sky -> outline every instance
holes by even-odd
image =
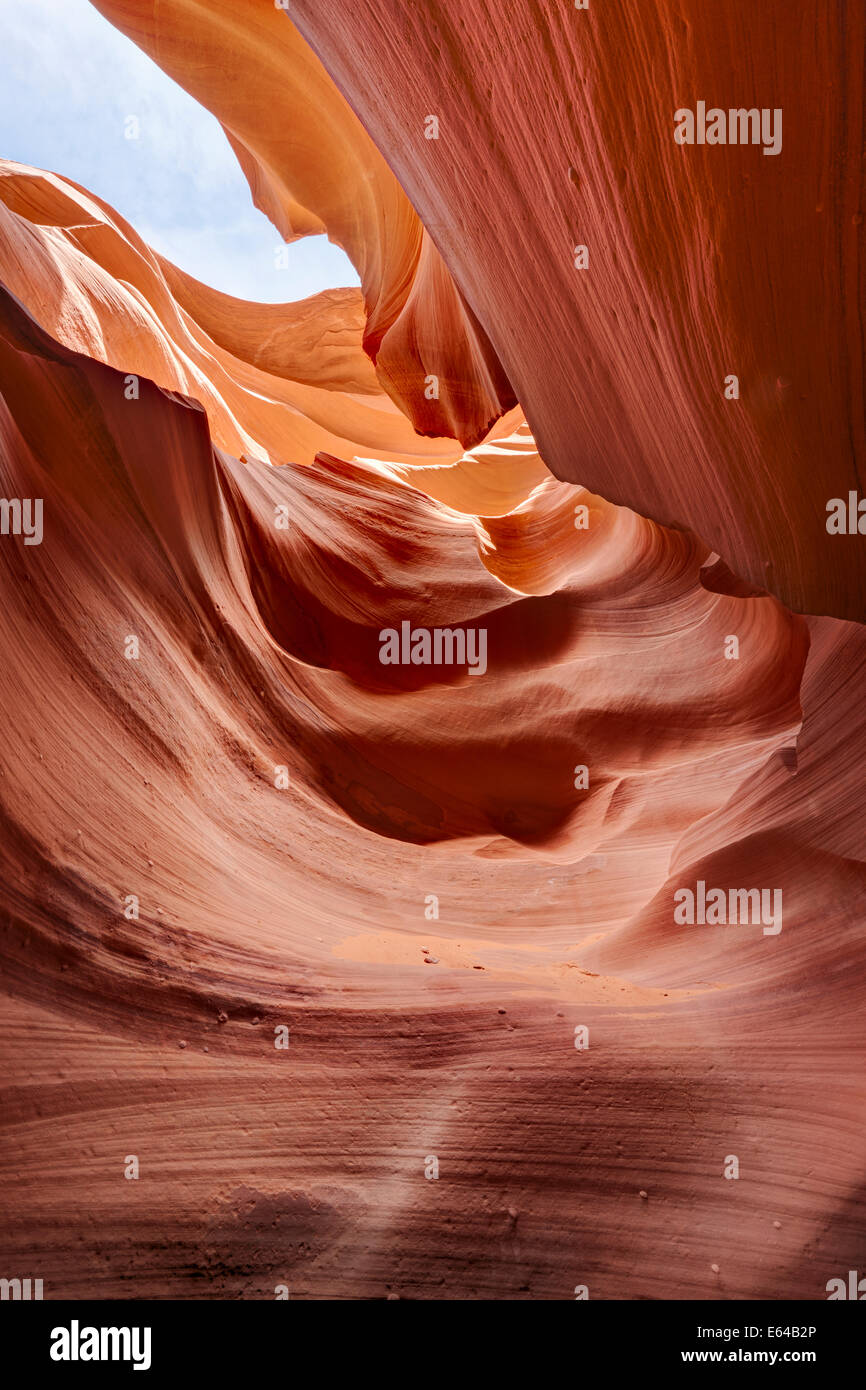
[[[248,187],[219,123],[85,0],[0,0],[0,156],[67,176],[115,207],[155,249],[204,283],[239,297],[264,302],[288,302],[330,287],[360,283],[346,255],[322,236],[305,238],[287,247],[288,266],[277,268],[278,233],[266,217],[254,208]],[[138,140],[125,137],[132,116],[138,119]]]

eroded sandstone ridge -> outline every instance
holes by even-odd
[[[823,0],[798,22],[788,0],[640,4],[614,0],[578,11],[569,0],[430,0],[292,0],[290,15],[341,89],[337,92],[271,1],[98,0],[98,6],[216,113],[235,141],[258,202],[286,232],[326,227],[359,267],[368,305],[367,347],[379,356],[380,377],[421,429],[448,430],[472,444],[511,382],[551,472],[670,525],[696,530],[740,574],[800,611],[863,620],[866,604],[862,545],[826,534],[826,502],[862,485],[866,452],[863,353],[863,64],[866,12]],[[769,160],[759,147],[677,145],[674,113],[703,99],[711,106],[784,110],[784,148]],[[449,384],[439,413],[424,400],[424,377],[432,371]],[[725,400],[724,381],[739,377],[740,400]],[[589,272],[576,271],[574,249],[589,250]],[[439,139],[424,138],[428,115],[438,120]]]

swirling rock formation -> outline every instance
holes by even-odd
[[[363,285],[287,306],[244,305],[198,283],[153,253],[110,207],[61,177],[5,162],[0,175],[0,459],[4,497],[44,499],[43,544],[0,538],[2,687],[9,728],[2,755],[3,998],[6,1262],[44,1278],[47,1296],[174,1297],[381,1297],[622,1298],[825,1298],[826,1282],[862,1260],[862,946],[866,640],[859,624],[793,613],[778,600],[847,612],[861,561],[852,536],[831,568],[807,527],[782,545],[781,515],[801,524],[823,470],[800,453],[820,425],[835,489],[857,357],[843,380],[830,358],[815,365],[812,409],[774,396],[711,404],[724,354],[742,349],[760,383],[776,342],[802,365],[813,346],[786,282],[788,247],[770,273],[746,235],[736,286],[719,299],[717,269],[694,251],[713,206],[726,236],[745,208],[769,216],[766,187],[716,184],[707,152],[652,145],[671,106],[741,10],[607,8],[607,17],[516,4],[493,36],[483,3],[417,12],[378,0],[293,7],[339,85],[270,3],[100,0],[99,7],[221,117],[258,201],[286,237],[325,228],[353,254]],[[581,169],[587,241],[619,228],[582,308],[553,267],[558,144]],[[401,625],[486,630],[487,671],[380,662],[380,631]],[[677,922],[674,894],[697,885],[782,892],[781,930]],[[850,236],[837,214],[848,167],[840,161],[817,238]],[[419,146],[415,120],[423,107],[440,114],[440,141]],[[744,314],[763,272],[778,318]],[[629,86],[650,112],[641,130],[613,97]],[[442,377],[439,404],[422,390],[429,374]],[[565,87],[592,119],[578,127]],[[700,154],[688,175],[665,160]],[[777,46],[788,73],[790,25]]]
[[[796,610],[863,620],[866,605],[862,540],[826,533],[826,502],[862,488],[866,444],[862,308],[864,300],[863,72],[866,14],[824,0],[811,8],[808,28],[794,23],[787,0],[665,3],[649,6],[606,0],[581,11],[567,3],[432,0],[420,7],[397,0],[293,0],[291,14],[388,159],[469,303],[481,317],[551,471],[663,522],[696,530],[744,578],[775,593]],[[711,107],[783,110],[782,152],[766,159],[761,148],[675,144],[674,113],[700,101]],[[731,373],[739,377],[740,399],[726,400],[724,382]],[[440,139],[424,139],[425,116],[438,115]],[[589,269],[575,270],[574,246],[588,247]]]

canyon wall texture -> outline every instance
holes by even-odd
[[[198,282],[149,248],[112,207],[58,174],[0,162],[0,466],[4,499],[42,499],[41,532],[0,537],[2,972],[4,1266],[44,1280],[46,1298],[369,1298],[816,1299],[863,1259],[866,821],[862,537],[828,532],[826,502],[856,489],[862,455],[862,15],[826,0],[803,16],[778,3],[564,4],[294,0],[289,13],[269,0],[97,0],[99,9],[221,119],[257,201],[285,240],[326,230],[353,258],[362,284],[289,305],[246,304]],[[697,103],[784,109],[781,150],[676,144],[674,111]],[[484,642],[484,662],[383,661],[383,634],[406,626]]]

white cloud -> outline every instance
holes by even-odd
[[[322,288],[359,282],[345,254],[321,237],[292,244],[289,271],[277,271],[273,259],[279,236],[266,218],[253,207],[248,187],[219,123],[85,0],[0,0],[0,134],[2,155],[68,176],[110,203],[157,249],[202,281],[241,297],[278,302],[306,296]],[[124,122],[135,115],[141,123],[138,140],[124,139]]]

